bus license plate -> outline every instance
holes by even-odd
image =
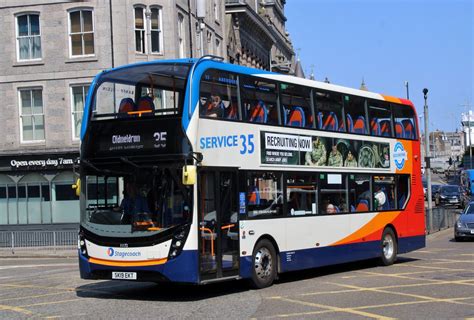
[[[112,279],[123,280],[136,280],[137,278],[137,273],[135,272],[112,272]]]

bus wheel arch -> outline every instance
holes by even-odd
[[[280,268],[280,261],[279,256],[280,252],[275,240],[269,235],[262,235],[256,242],[252,252],[252,268],[250,281],[252,286],[257,289],[259,289],[271,286],[276,278]]]
[[[380,264],[386,266],[391,265],[395,262],[397,258],[398,248],[398,236],[395,228],[392,224],[388,224],[383,230],[380,242]]]

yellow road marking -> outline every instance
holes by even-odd
[[[0,299],[1,302],[5,301],[18,300],[28,299],[37,298],[48,296],[64,294],[66,292],[53,292],[55,293],[51,293],[38,295],[24,296],[12,298]]]
[[[26,305],[20,306],[22,308],[38,306],[49,305],[53,304],[57,304],[71,302],[76,301],[81,299],[79,298],[74,298],[76,299],[63,300],[47,302],[38,303]]]
[[[428,266],[410,265],[401,265],[399,266],[406,267],[411,267],[425,269],[439,270],[448,271],[471,271],[473,270],[463,269],[457,269],[441,267],[432,266]]]
[[[25,309],[21,307],[12,306],[4,305],[0,305],[0,311],[2,310],[11,311],[27,315],[32,315],[35,314],[31,311]]]
[[[352,308],[343,308],[332,306],[307,302],[296,300],[280,297],[276,297],[278,298],[274,298],[274,299],[288,302],[298,304],[325,309],[335,312],[340,312],[354,314],[371,318],[384,320],[395,319],[393,318],[387,317],[380,315],[375,314],[362,311],[355,310]]]
[[[452,298],[447,299],[435,298],[427,296],[420,295],[414,294],[391,291],[381,289],[369,288],[360,287],[352,285],[341,284],[333,283],[328,283],[334,285],[335,285],[346,288],[353,289],[359,289],[359,290],[390,294],[408,297],[431,301],[436,302],[445,302],[457,304],[470,305],[474,305],[474,304],[468,303],[459,302],[455,300]],[[470,299],[474,298],[474,297],[466,297],[466,299]]]
[[[352,308],[354,310],[362,310],[374,308],[381,308],[401,306],[408,305],[422,304],[431,303],[437,302],[438,301],[425,300],[420,301],[412,301],[393,303],[376,305],[372,305],[356,307]],[[322,310],[320,311],[306,312],[286,314],[281,314],[263,317],[264,318],[280,318],[295,317],[299,317],[307,315],[314,315],[328,313],[335,311],[329,310]],[[471,296],[466,298],[454,298],[450,300],[457,300],[455,301],[466,300],[471,299]],[[465,320],[474,320],[473,318]],[[354,290],[357,291],[359,290]]]

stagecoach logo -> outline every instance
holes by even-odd
[[[407,157],[407,153],[403,146],[403,144],[399,142],[395,143],[393,158],[396,166],[398,170],[402,170],[405,164],[405,162],[408,158]]]
[[[139,257],[141,256],[141,252],[139,251],[125,251],[114,249],[110,247],[107,250],[107,255],[110,257],[118,257],[122,258],[127,257]]]

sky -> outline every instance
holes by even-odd
[[[363,78],[369,91],[404,98],[408,95],[404,81],[408,81],[409,97],[416,107],[418,115],[422,115],[424,105],[423,88],[428,88],[429,130],[453,131],[460,126],[461,114],[470,108],[462,105],[469,104],[474,113],[474,58],[473,54],[474,32],[474,0],[287,0],[285,5],[286,27],[296,52],[300,58],[307,78],[313,69],[316,80],[322,81],[327,77],[331,83],[359,89]]]

